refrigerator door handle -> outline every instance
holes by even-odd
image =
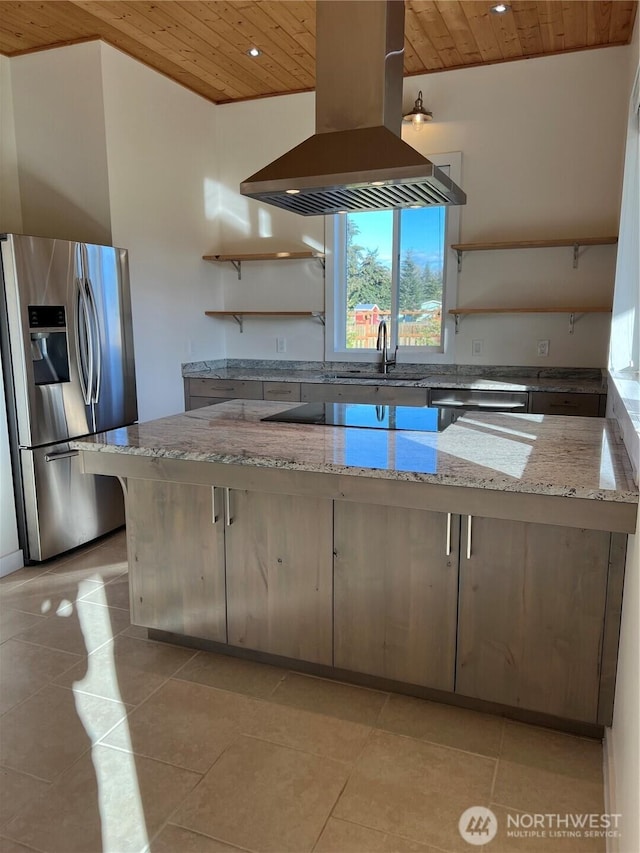
[[[44,455],[45,462],[52,462],[58,460],[66,459],[75,457],[79,455],[79,450],[67,450],[53,453],[48,453]]]
[[[83,282],[80,278],[76,278],[77,291],[76,310],[76,350],[80,382],[85,405],[89,406],[91,402],[91,396],[93,385],[93,347],[88,306]]]
[[[93,362],[95,365],[95,373],[93,385],[92,402],[97,403],[100,395],[100,391],[102,368],[102,355],[100,341],[100,332],[98,315],[95,297],[92,285],[90,278],[86,277],[85,282],[88,298],[87,303],[92,315],[93,331],[91,343],[93,350]]]

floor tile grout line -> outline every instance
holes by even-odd
[[[101,740],[96,742],[93,746],[111,750],[122,754],[131,756],[134,760],[137,758],[158,763],[164,766],[179,770],[199,776],[201,779],[209,772],[210,768],[205,771],[195,770],[193,768],[173,763],[161,758],[143,753],[114,744],[105,743]],[[111,733],[116,727],[122,723],[122,720],[113,727],[105,736]],[[196,785],[200,783],[199,779]]]
[[[221,752],[206,772],[202,774],[200,779],[194,786],[176,806],[169,814],[162,827],[163,828],[172,822],[172,820],[185,803],[188,798],[192,796],[203,783],[206,777],[231,747],[237,740],[240,735],[231,741]],[[183,825],[178,823],[171,824],[191,832],[189,827]],[[161,828],[153,837],[150,842],[155,839],[161,830]]]
[[[356,766],[356,762],[355,761],[346,776],[345,780],[338,793],[319,831],[319,832],[310,848],[311,851],[314,851],[329,821],[332,817],[333,813],[343,794],[351,778]]]
[[[2,645],[11,641],[17,642],[30,647],[43,648],[53,652],[72,656],[76,658],[81,659],[88,657],[88,655],[75,652],[70,652],[66,650],[60,649],[50,646],[46,646],[40,643],[35,643],[31,641],[24,639],[19,634],[7,639]],[[73,665],[74,665],[80,661],[76,660]]]
[[[451,853],[450,849],[441,847],[431,842],[418,841],[414,838],[397,833],[379,829],[379,828],[366,825],[345,817],[333,817],[334,820],[346,823],[360,828],[379,833],[385,837],[393,839],[397,838],[415,844],[419,844],[429,851],[437,851],[437,853]]]
[[[239,731],[238,736],[247,738],[274,746],[276,746],[316,758],[333,762],[344,768],[351,767],[358,760],[342,760],[329,755],[305,749],[299,746],[294,746],[289,743],[284,743],[279,740],[274,740],[262,735],[259,735],[254,732]]]
[[[311,849],[313,851],[317,845],[329,821],[334,816],[334,811],[347,787],[366,748],[369,742],[372,740],[375,729],[371,728],[365,739],[361,750],[357,758],[350,769],[346,779],[328,814],[318,835]]]
[[[52,784],[50,780],[47,780],[32,773],[29,773],[25,771],[14,768],[5,763],[0,764],[0,770],[8,770],[19,775],[25,776],[38,782],[43,783],[50,785]]]
[[[3,834],[3,830],[0,828],[0,840],[7,840],[13,843],[23,847],[28,851],[33,851],[33,853],[48,853],[48,851],[38,848],[26,844],[22,841],[19,842],[7,835]]]
[[[505,736],[507,726],[512,726],[518,728],[524,728],[528,730],[559,737],[565,739],[603,746],[603,739],[591,737],[560,729],[556,729],[536,723],[529,723],[516,719],[504,716],[505,726]]]
[[[284,670],[281,677],[269,693],[268,696],[271,697],[282,684],[286,679],[291,671],[289,670]]]
[[[25,644],[58,652],[69,654],[73,654],[81,658],[87,658],[91,655],[100,650],[116,639],[126,628],[121,629],[99,645],[89,651],[85,648],[85,653],[74,652],[70,652],[66,649],[61,649],[51,645],[46,645],[43,643],[38,643],[18,635],[9,639],[15,639]],[[21,633],[25,633],[35,626],[32,626]]]
[[[234,843],[227,841],[215,836],[209,835],[199,830],[172,823],[168,819],[163,825],[162,829],[154,835],[150,842],[157,839],[161,832],[165,829],[170,826],[180,829],[192,834],[208,840],[212,840],[224,844],[241,853],[260,853],[260,851],[255,851],[247,847],[242,847]]]
[[[490,792],[489,800],[492,801],[494,794],[501,760],[505,734],[505,721],[503,717],[497,758],[496,759]]]
[[[391,698],[391,694],[387,692],[387,694],[376,717],[374,725],[375,728],[378,729],[380,728],[379,724],[385,710],[390,702]]]
[[[474,752],[470,750],[457,747],[450,744],[446,744],[438,741],[431,741],[414,737],[410,735],[376,727],[376,731],[389,735],[406,739],[422,744],[451,750],[455,752],[471,756],[475,758],[479,758],[494,762],[498,762],[498,756],[487,755],[483,753]]]
[[[259,736],[254,733],[239,732],[237,738],[245,738],[289,750],[296,753],[300,753],[334,763],[341,768],[346,768],[350,766],[351,762],[343,762],[330,756],[313,753],[299,747],[272,741]]]
[[[0,714],[0,720],[1,720],[11,713],[36,696],[48,687],[51,686],[61,688],[63,688],[63,685],[57,684],[54,680],[50,680],[42,684],[32,693],[20,700]],[[55,678],[59,678],[80,662],[76,661],[72,665],[62,672],[56,675]]]

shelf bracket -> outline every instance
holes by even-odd
[[[576,242],[573,246],[573,268],[576,269],[578,268],[578,262],[579,250],[580,244]]]
[[[569,334],[573,334],[574,332],[575,315],[574,313],[570,313],[569,318]]]
[[[457,271],[461,273],[462,267],[462,261],[463,251],[459,249],[456,250],[457,258]]]
[[[323,257],[316,257],[316,258],[322,266],[323,272],[325,271],[325,258]]]
[[[241,280],[241,262],[240,260],[236,260],[230,259],[229,263],[230,262],[236,271],[237,272],[238,280]]]
[[[459,334],[460,319],[460,315],[455,313],[454,317],[455,329],[455,334]]]
[[[320,321],[323,326],[325,326],[325,316],[324,312],[312,312],[312,316]]]
[[[234,314],[232,315],[234,319],[238,324],[240,329],[240,333],[243,333],[243,315],[241,314]]]

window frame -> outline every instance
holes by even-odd
[[[378,352],[370,349],[348,349],[339,345],[346,326],[346,266],[342,261],[346,256],[346,230],[339,221],[343,215],[325,216],[326,238],[325,304],[326,323],[325,346],[325,360],[332,361],[375,363],[379,358]],[[455,354],[455,321],[449,310],[457,306],[458,275],[456,254],[449,246],[459,241],[461,214],[461,206],[446,206],[443,278],[442,335],[443,344],[441,349],[421,347],[399,347],[398,352],[398,363],[453,363]],[[449,175],[457,185],[461,182],[462,152],[449,152],[442,154],[426,155],[429,160],[439,167],[449,167]],[[397,287],[392,295],[392,309],[397,313]],[[394,245],[397,245],[397,234],[394,232]]]

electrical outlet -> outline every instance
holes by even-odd
[[[539,340],[537,343],[537,353],[538,357],[549,357],[549,352],[550,340]]]
[[[472,340],[472,356],[478,356],[482,355],[483,349],[483,340]]]
[[[285,353],[287,350],[287,345],[286,338],[282,337],[276,337],[276,352],[281,353]]]

